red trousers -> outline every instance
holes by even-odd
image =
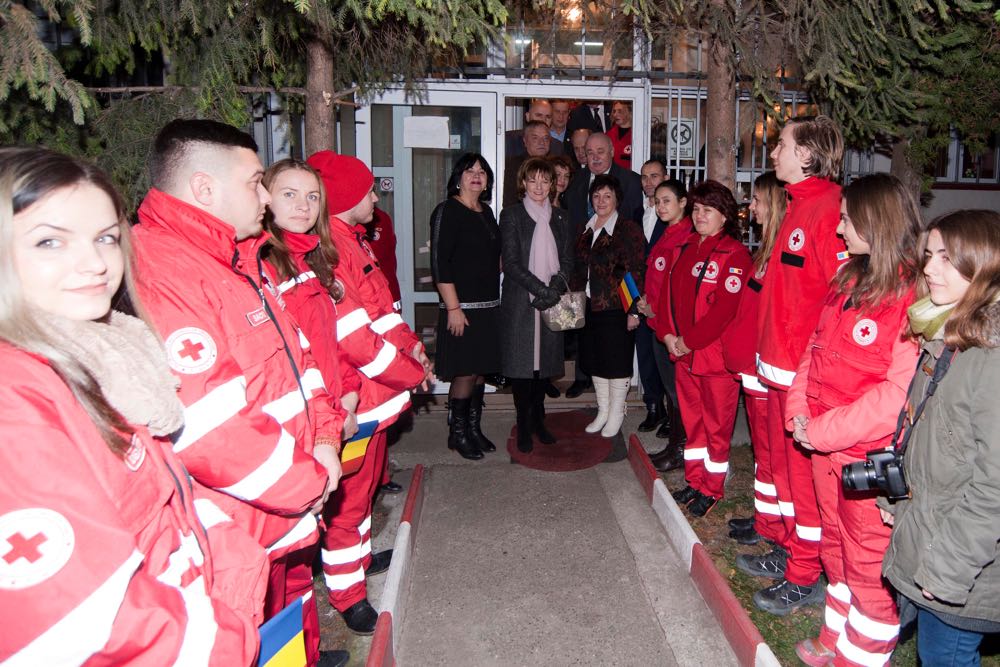
[[[779,506],[786,531],[786,538],[782,545],[788,552],[785,577],[790,583],[808,586],[814,585],[818,580],[820,573],[819,547],[821,536],[820,519],[813,477],[810,453],[796,445],[789,432],[785,430],[784,417],[788,392],[769,386],[767,416],[771,458],[771,468]]]
[[[777,501],[777,496],[773,478],[767,415],[767,389],[757,381],[756,376],[741,376],[743,381],[744,399],[755,463],[754,495],[755,519],[754,528],[760,535],[782,545],[786,539],[786,532]]]
[[[821,642],[836,653],[834,664],[841,667],[882,666],[888,662],[896,643],[899,629],[897,608],[892,594],[881,576],[883,556],[889,544],[891,529],[882,522],[873,494],[845,493],[841,483],[841,466],[857,460],[835,453],[826,455],[814,454],[812,460],[816,492],[821,515],[822,531],[820,555],[829,583],[826,594],[825,622],[820,633]]]
[[[724,494],[724,486],[729,464],[729,452],[738,404],[739,385],[731,375],[721,376],[704,376],[692,374],[683,362],[676,365],[676,387],[681,415],[688,439],[684,449],[685,467],[685,477],[688,484],[705,495],[721,498]]]
[[[371,513],[373,498],[383,474],[386,455],[387,439],[384,431],[379,431],[372,436],[360,469],[354,474],[341,479],[338,487],[324,508],[325,533],[323,537],[322,548],[323,569],[331,605],[339,611],[344,611],[367,597],[364,570],[371,562]]]
[[[291,552],[273,561],[270,568],[268,589],[265,601],[265,620],[271,618],[299,597],[303,597],[303,633],[307,662],[309,666],[316,665],[319,659],[320,631],[317,607],[313,591],[312,564],[319,544],[314,544],[308,547]]]

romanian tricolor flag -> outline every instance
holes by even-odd
[[[343,445],[341,453],[342,475],[353,474],[359,470],[366,452],[370,440],[377,429],[379,421],[370,421],[360,424],[357,433]]]
[[[639,298],[640,294],[637,286],[630,272],[626,272],[620,284],[618,289],[623,308],[626,312],[630,312],[633,307],[634,302]]]
[[[261,641],[260,653],[258,663],[259,667],[304,667],[306,663],[302,616],[303,612],[302,598],[299,598],[261,626],[259,630]]]

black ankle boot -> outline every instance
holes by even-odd
[[[637,430],[640,432],[647,432],[655,430],[666,418],[667,414],[661,400],[654,403],[647,404],[647,414],[644,420],[638,425]]]
[[[531,421],[532,403],[530,380],[519,380],[512,380],[512,389],[516,414],[517,434],[516,445],[519,452],[530,453],[533,449]]]
[[[531,409],[531,428],[533,433],[537,436],[539,441],[544,444],[553,444],[557,441],[554,435],[546,429],[544,421],[545,417],[544,405],[546,380],[532,380]]]
[[[469,415],[471,398],[459,399],[454,398],[450,400],[452,418],[449,430],[448,445],[449,449],[455,450],[464,458],[472,460],[482,459],[483,455],[469,435]]]
[[[468,433],[470,438],[481,452],[496,452],[496,446],[481,432],[481,419],[484,402],[485,385],[481,384],[476,386],[470,399]]]

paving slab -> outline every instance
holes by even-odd
[[[417,539],[398,656],[399,665],[724,665],[737,664],[718,627],[663,536],[625,461],[576,472],[547,473],[509,465],[436,465],[429,469],[423,514]]]

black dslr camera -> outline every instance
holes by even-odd
[[[902,457],[892,448],[888,448],[868,452],[864,461],[844,465],[842,469],[842,483],[845,490],[863,491],[878,490],[884,493],[889,499],[896,500],[909,498],[909,488],[904,474]]]

